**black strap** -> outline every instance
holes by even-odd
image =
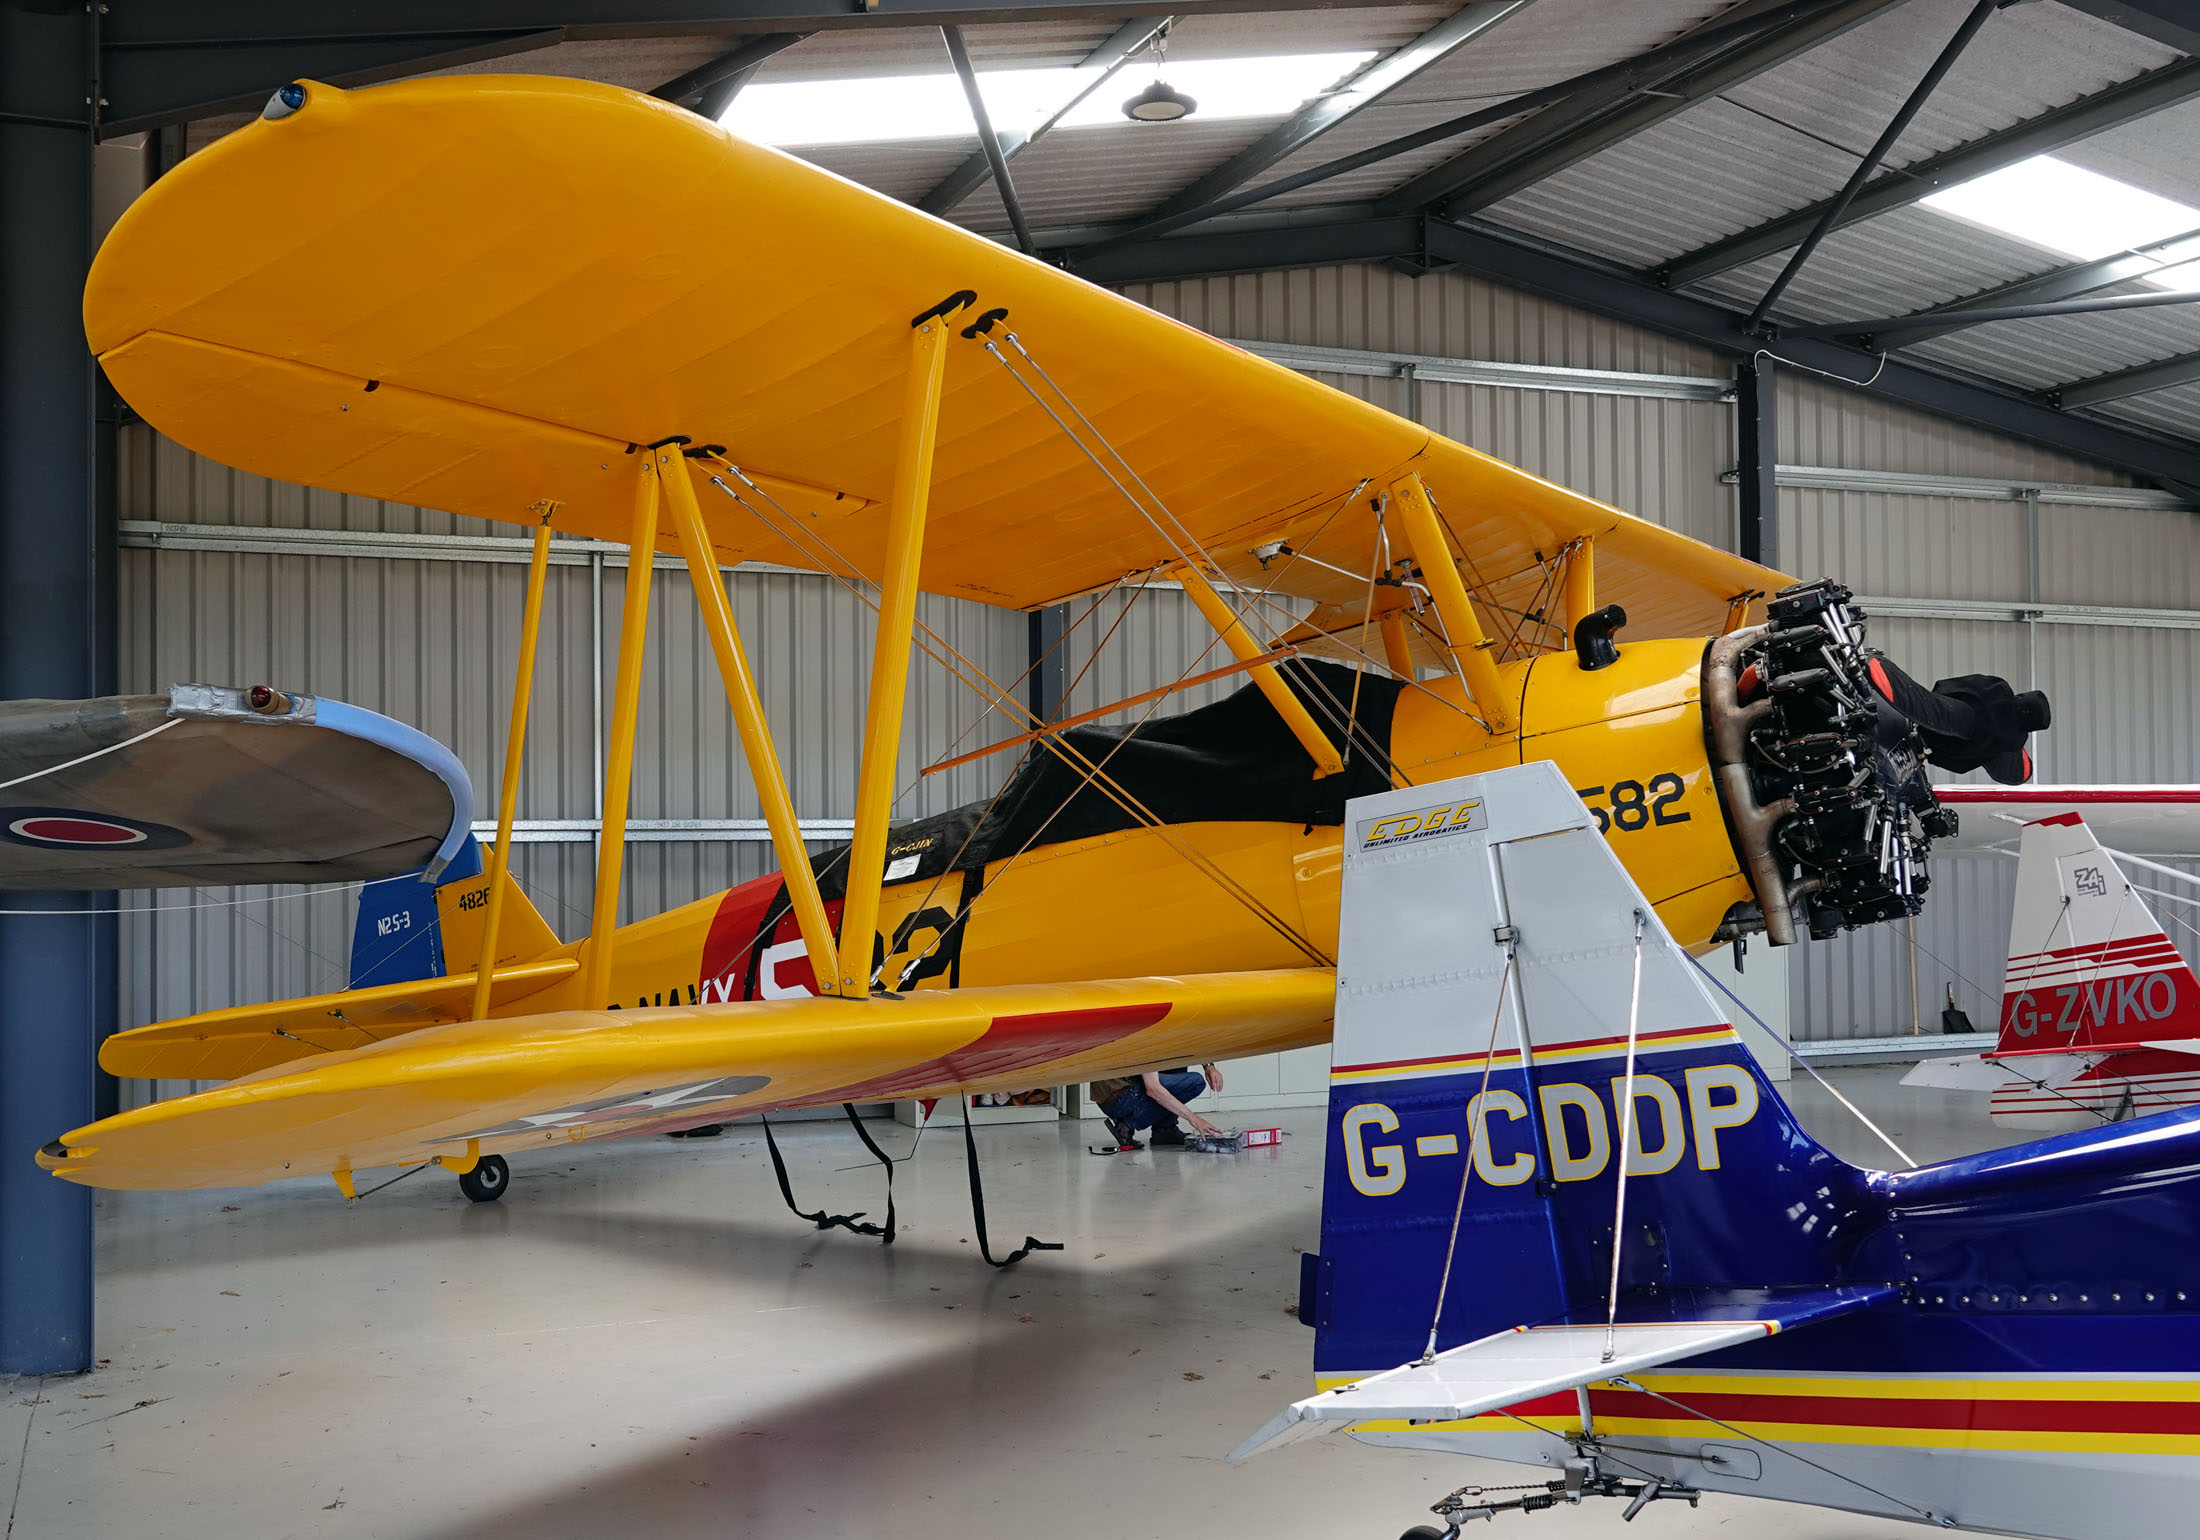
[[[893,1187],[896,1163],[880,1147],[865,1128],[852,1103],[843,1103],[843,1110],[862,1143],[884,1169],[887,1192],[887,1209],[883,1230],[864,1226],[864,1233],[881,1233],[882,1244],[891,1245],[895,1239],[897,1226]]]
[[[801,1210],[794,1197],[787,1169],[767,1117],[760,1115],[779,1188],[788,1207],[798,1217],[813,1222],[818,1230],[843,1228],[857,1234],[878,1235],[888,1244],[892,1242],[894,1219],[891,1187],[892,1167],[888,1161],[889,1200],[888,1221],[885,1227],[861,1222],[865,1211],[839,1215],[829,1214],[822,1210],[811,1212]],[[857,1129],[867,1147],[884,1162],[886,1158],[857,1122]],[[846,1105],[851,1122],[856,1120],[852,1105]]]
[[[1035,1251],[1059,1251],[1065,1249],[1063,1243],[1047,1243],[1027,1234],[1023,1246],[1004,1259],[996,1260],[991,1253],[987,1229],[982,1181],[972,1126],[971,1110],[966,1097],[963,1108],[963,1122],[973,1214],[981,1256],[988,1264],[1001,1269],[1013,1266]]]

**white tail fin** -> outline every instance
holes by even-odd
[[[2028,823],[2023,830],[1997,1051],[2128,1047],[2169,1039],[2200,1038],[2200,984],[2142,897],[2075,811]]]

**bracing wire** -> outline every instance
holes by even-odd
[[[1507,943],[1505,965],[1497,993],[1497,1003],[1485,1052],[1480,1087],[1467,1104],[1468,1146],[1446,1252],[1422,1363],[1430,1363],[1436,1355],[1438,1336],[1463,1219],[1467,1191],[1481,1153],[1481,1137],[1488,1118],[1481,1114],[1496,1056],[1496,1041],[1505,1011],[1517,948],[1517,940]]]
[[[1630,1378],[1616,1377],[1610,1382],[1619,1388],[1643,1394],[1664,1402],[1691,1416],[1712,1424],[1750,1442],[1793,1458],[1810,1467],[1916,1514],[1930,1523],[1936,1517],[1932,1512],[1807,1457],[1787,1445],[1767,1440]]]
[[[1697,959],[1690,960],[1705,979],[1713,984],[1754,1023],[1780,1044],[1794,1062],[1805,1070],[1828,1094],[1889,1148],[1906,1167],[1914,1169],[1919,1163],[1912,1158],[1888,1135],[1800,1054],[1782,1033],[1773,1028],[1731,989]]]
[[[0,783],[0,790],[6,790],[89,762],[146,740],[180,724],[185,718],[171,717],[145,732],[62,763],[31,772]]]
[[[153,918],[202,910],[237,908],[350,892],[391,882],[420,880],[416,870],[394,876],[357,882],[312,887],[304,892],[266,894],[234,899],[165,905],[150,902],[144,905],[97,908],[22,909],[0,906],[0,913],[15,915],[63,916],[70,915],[133,915]]]
[[[1602,1362],[1610,1363],[1616,1355],[1616,1321],[1623,1247],[1626,1199],[1635,1137],[1635,1089],[1645,916],[1639,907],[1634,914],[1633,963],[1623,1090],[1611,1262],[1607,1301],[1607,1328]]]
[[[1169,829],[1165,822],[1112,778],[1104,774],[1104,766],[1117,750],[1111,749],[1098,763],[1056,734],[1038,740],[1080,777],[1078,785],[1070,793],[1071,797],[1088,785],[1094,786],[1124,811],[1154,830],[1175,852],[1213,881],[1264,924],[1276,932],[1311,961],[1322,966],[1328,966],[1331,959],[1297,930],[1201,852],[1187,845]],[[1008,715],[1010,706],[1032,725],[1043,726],[1032,714],[974,665],[942,641],[940,645],[946,648],[978,680],[988,688],[983,690],[967,676],[958,676],[965,685],[984,696],[990,690],[988,698],[995,707]],[[746,509],[764,525],[799,547],[800,543],[722,480],[714,476],[711,482]],[[974,898],[959,908],[953,922],[939,931],[925,949],[911,960],[912,964],[925,958],[942,945],[975,903]],[[737,468],[721,458],[718,463],[725,465],[744,485],[749,487],[783,514],[788,512],[766,491],[759,487]],[[823,536],[812,533],[804,537],[823,549],[825,554],[851,572],[857,571]],[[1206,657],[1220,641],[1219,635],[1180,675],[1180,679],[1196,671]],[[1037,838],[1037,833],[1025,846],[1009,858],[1009,862],[995,876],[996,883]],[[827,573],[855,592],[868,603],[876,604],[854,584],[832,572],[828,566]],[[975,835],[978,825],[974,824],[957,855],[957,861]],[[1147,720],[1158,707],[1158,700],[1150,705],[1133,728]],[[1005,778],[989,806],[997,805],[999,797],[1004,794],[1009,783]],[[946,666],[945,661],[927,645],[924,650]],[[933,893],[944,876],[934,880]],[[938,638],[926,628],[926,634]],[[910,788],[905,788],[901,794],[905,796]]]

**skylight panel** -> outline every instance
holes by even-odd
[[[2200,210],[2048,155],[2039,155],[1921,199],[1927,207],[2070,258],[2087,262],[2200,229]],[[2153,274],[2146,281],[2160,288],[2185,289],[2200,281],[2200,270],[2189,263]]]
[[[738,95],[721,121],[733,132],[758,142],[790,149],[839,144],[965,138],[974,134],[969,107],[953,72],[750,85]],[[1196,121],[1284,116],[1341,82],[1373,58],[1373,52],[1352,52],[1170,62],[1162,73],[1170,85],[1197,100]],[[980,71],[978,80],[997,131],[1027,135],[1086,88],[1100,72],[1095,67]],[[1125,123],[1121,104],[1152,81],[1154,69],[1144,62],[1122,69],[1062,120],[1060,129]]]

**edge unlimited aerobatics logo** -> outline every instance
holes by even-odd
[[[1360,821],[1356,830],[1360,851],[1384,849],[1482,827],[1486,824],[1481,798],[1468,798],[1436,805],[1427,808]]]

